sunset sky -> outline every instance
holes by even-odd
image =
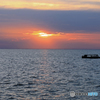
[[[0,0],[0,49],[15,49],[19,48],[30,49],[100,49],[100,0]]]

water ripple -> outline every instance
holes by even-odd
[[[96,50],[91,51],[85,50],[20,50],[14,49],[16,50],[11,49],[13,50],[0,50],[0,100],[12,100],[10,99],[17,100],[90,100],[92,99],[87,96],[83,97],[84,96],[77,96],[73,98],[70,97],[69,93],[70,91],[81,92],[79,91],[86,92],[95,91],[99,93],[100,91],[100,79],[99,81],[100,73],[100,60],[92,60],[94,59],[89,60],[83,59],[81,58],[82,54],[87,54],[87,52],[91,53],[95,53],[95,51]],[[99,100],[100,96],[96,97],[92,97],[94,98],[91,100]],[[100,51],[96,51],[100,55]]]

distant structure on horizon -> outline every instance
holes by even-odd
[[[96,59],[100,58],[100,56],[97,55],[99,54],[86,54],[81,57],[84,58]]]

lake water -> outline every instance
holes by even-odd
[[[43,50],[23,49],[0,49],[0,100],[50,100],[99,100],[100,98],[100,59],[82,59],[81,56],[85,54],[99,54],[100,56],[100,50]],[[76,93],[85,92],[83,93],[90,92],[98,92],[98,96],[82,96],[76,95],[78,96],[72,97],[70,95],[70,91],[74,91]]]

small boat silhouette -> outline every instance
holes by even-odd
[[[97,55],[99,54],[86,54],[82,56],[82,58],[86,58],[95,59],[100,58],[100,56]]]

